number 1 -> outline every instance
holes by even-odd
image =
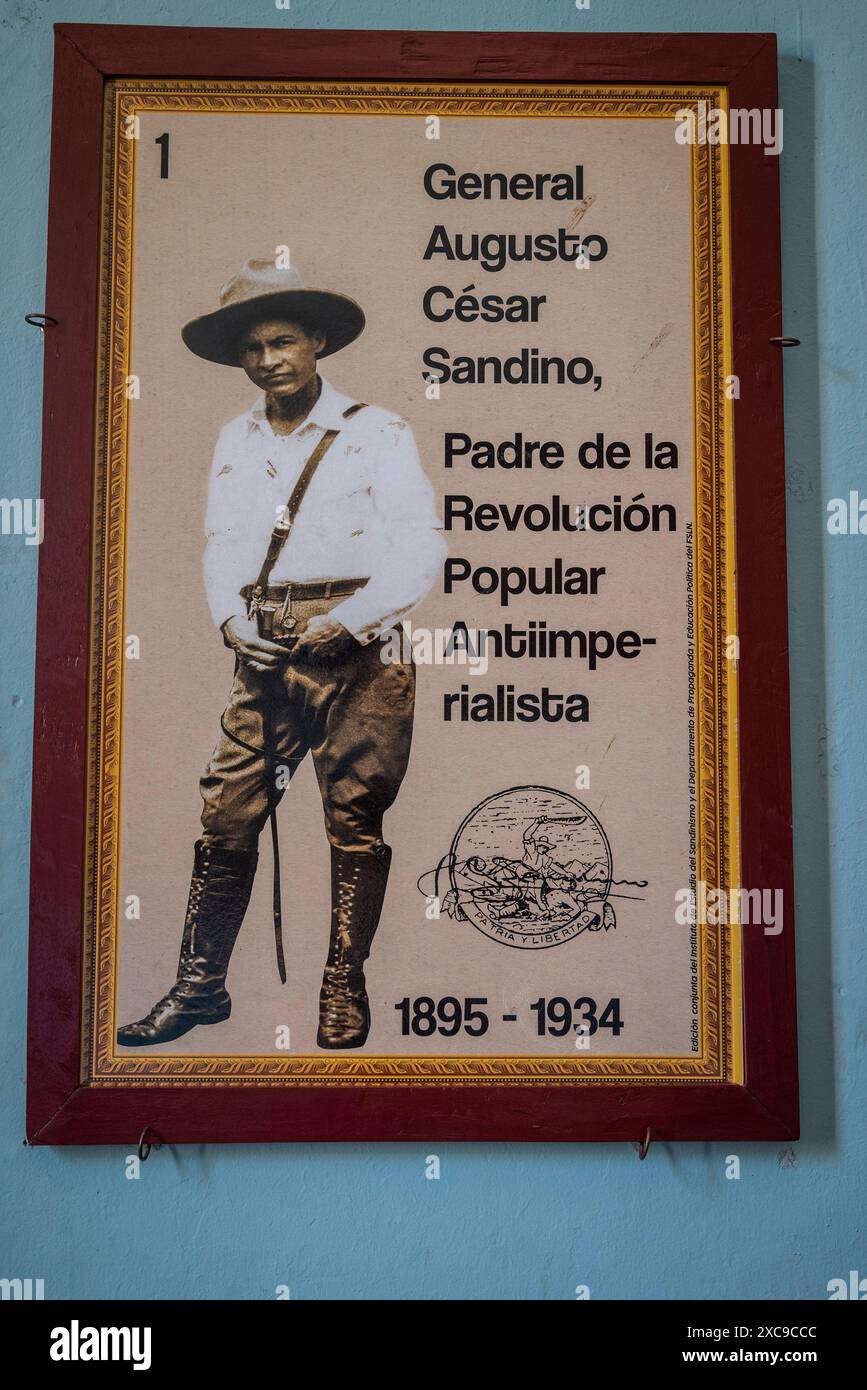
[[[166,132],[160,136],[155,138],[155,143],[161,147],[160,174],[160,179],[168,179],[169,175],[169,133]]]

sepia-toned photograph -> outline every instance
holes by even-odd
[[[102,286],[104,360],[94,628],[105,680],[93,703],[93,825],[99,895],[92,898],[88,1072],[95,1079],[359,1084],[453,1080],[735,1080],[740,1073],[738,919],[722,938],[697,910],[704,883],[739,887],[733,792],[735,697],[723,646],[731,597],[733,501],[726,401],[713,404],[726,355],[725,151],[676,139],[676,112],[711,93],[455,87],[419,95],[410,88],[115,81],[107,91]]]

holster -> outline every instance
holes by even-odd
[[[241,594],[247,605],[248,617],[256,619],[259,636],[264,639],[289,645],[294,641],[296,636],[297,620],[290,612],[291,600],[291,587],[287,585],[285,594],[268,597],[270,590],[262,592],[259,586],[249,585],[241,588]]]
[[[245,586],[239,591],[247,606],[247,617],[255,617],[260,637],[291,647],[306,625],[307,620],[314,614],[328,611],[335,602],[355,592],[369,581],[366,577],[306,581],[284,581],[264,587],[258,584]]]

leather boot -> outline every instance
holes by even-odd
[[[231,1004],[225,985],[231,954],[248,905],[258,858],[258,851],[230,849],[196,841],[194,863],[176,982],[142,1020],[120,1027],[117,1034],[118,1044],[125,1047],[150,1046],[176,1040],[197,1025],[221,1022],[230,1016]]]
[[[320,994],[320,1019],[317,1040],[319,1048],[333,1050],[360,1047],[365,1043],[370,1028],[370,1011],[363,968],[380,918],[391,859],[391,848],[383,844],[375,850],[350,852],[332,847],[332,906],[330,947]]]

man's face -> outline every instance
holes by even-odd
[[[316,353],[324,347],[325,339],[321,335],[309,332],[300,325],[287,320],[269,320],[254,325],[245,331],[241,340],[239,352],[239,364],[258,387],[274,397],[291,396],[304,388],[316,374]]]

